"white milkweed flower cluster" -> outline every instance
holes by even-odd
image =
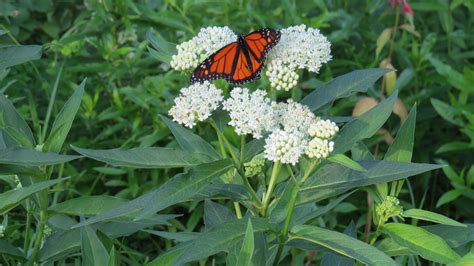
[[[294,165],[298,163],[299,159],[304,152],[305,140],[298,132],[294,131],[294,132],[278,129],[269,135],[265,141],[266,142],[264,151],[265,157],[269,160],[274,161],[278,161],[284,164],[290,164]]]
[[[197,121],[203,121],[210,117],[213,111],[217,109],[221,101],[223,100],[222,91],[213,84],[207,81],[206,82],[194,84],[186,88],[181,89],[180,95],[174,100],[175,104],[169,111],[169,115],[173,116],[173,120],[190,128],[195,126]]]
[[[252,134],[253,137],[257,139],[261,138],[263,132],[272,130],[274,123],[274,119],[270,99],[265,97],[266,96],[266,92],[262,90],[257,90],[250,94],[247,88],[241,88],[237,87],[232,90],[228,99],[223,102],[223,109],[229,112],[231,120],[228,124],[234,127],[237,134],[240,135]]]
[[[331,45],[327,38],[317,29],[306,27],[306,25],[299,25],[286,28],[281,30],[281,37],[279,42],[269,53],[267,62],[268,66],[266,73],[270,80],[272,87],[278,90],[289,90],[297,84],[293,80],[298,80],[297,69],[307,69],[308,71],[317,73],[323,64],[331,60],[330,47]]]
[[[177,54],[173,55],[170,62],[170,65],[173,69],[182,71],[191,70],[198,66],[200,62],[210,55],[226,45],[237,40],[237,35],[228,27],[214,27],[201,28],[197,36],[190,40],[182,43],[176,46]]]
[[[277,127],[282,129],[274,136],[270,135],[266,140],[265,153],[267,159],[274,161],[279,161],[284,163],[296,164],[303,153],[312,158],[327,158],[334,148],[334,142],[330,141],[339,130],[336,124],[328,120],[323,120],[315,116],[308,107],[290,99],[285,103],[273,103],[273,110],[275,113]],[[275,139],[281,140],[283,135],[290,136],[292,150],[281,148],[283,141],[276,142]],[[294,138],[299,138],[296,142]]]
[[[222,102],[223,110],[227,111],[230,117],[229,125],[233,127],[238,135],[250,135],[254,138],[259,139],[266,135],[264,151],[260,158],[259,167],[265,159],[286,164],[296,164],[303,155],[313,158],[327,158],[334,148],[334,142],[330,140],[336,135],[339,129],[336,124],[328,120],[323,120],[315,116],[308,107],[290,99],[286,102],[276,103],[267,98],[264,90],[256,90],[252,93],[246,88],[237,87],[230,92],[230,96],[225,101],[221,91],[210,82],[206,81],[182,89],[179,96],[175,100],[175,105],[168,111],[175,121],[189,128],[194,127],[198,121],[203,121],[210,117],[213,111],[217,109]],[[298,78],[298,70],[303,69],[317,73],[322,65],[331,59],[329,41],[316,29],[310,28],[302,25],[282,29],[279,43],[270,50],[267,59],[267,69],[266,73],[272,87],[278,90],[288,90],[296,86]],[[229,27],[208,27],[202,29],[194,38],[177,46],[177,54],[173,55],[170,63],[172,68],[178,70],[191,70],[207,57],[226,45],[237,40],[237,36]],[[248,165],[249,174],[254,174],[253,165]]]

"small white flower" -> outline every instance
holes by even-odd
[[[288,82],[285,80],[297,80],[298,76],[296,71],[299,69],[306,69],[311,72],[318,73],[321,66],[331,60],[330,48],[331,44],[324,35],[322,35],[318,29],[310,28],[302,25],[285,28],[281,30],[281,37],[279,42],[269,53],[267,63],[268,67],[266,73],[270,80],[271,86],[277,89],[281,88],[287,90],[295,86],[292,82]]]
[[[223,100],[222,91],[213,84],[207,81],[201,83],[197,83],[185,88],[181,89],[180,94],[181,95],[174,99],[175,104],[169,111],[169,115],[173,116],[173,120],[187,127],[191,128],[195,126],[197,121],[204,121],[211,115],[213,111],[217,109],[221,101]]]
[[[204,57],[206,57],[217,51],[221,48],[230,43],[237,41],[237,36],[230,28],[226,26],[222,27],[213,26],[213,27],[202,28],[196,37],[193,38],[193,41],[201,47],[205,52]]]
[[[210,55],[226,45],[237,40],[237,35],[227,26],[225,27],[209,27],[201,29],[197,36],[190,40],[182,43],[176,46],[177,54],[173,55],[170,64],[173,69],[183,71],[188,70],[192,70],[198,66],[200,62]]]
[[[295,102],[291,98],[285,103],[274,103],[273,108],[274,112],[278,119],[278,122],[284,130],[289,131],[296,131],[302,133],[303,135],[307,135],[309,126],[317,122],[317,118],[311,111],[308,106]]]
[[[259,139],[264,131],[269,131],[274,127],[275,121],[270,102],[270,99],[266,98],[266,92],[262,90],[257,90],[252,93],[249,93],[248,89],[237,87],[232,90],[230,96],[223,104],[223,109],[229,112],[231,120],[228,124],[234,127],[237,134],[240,135],[252,134],[254,138]]]
[[[308,144],[305,149],[305,153],[308,157],[321,159],[322,158],[327,158],[330,152],[332,152],[334,148],[334,142],[330,141],[326,139],[321,139],[317,137],[314,138],[308,142]]]
[[[197,51],[202,49],[192,40],[190,41],[184,42],[176,46],[177,54],[173,55],[171,60],[170,65],[173,69],[182,71],[194,68],[199,64],[198,52]]]
[[[297,85],[297,81],[299,77],[298,73],[292,68],[288,66],[283,64],[282,60],[275,60],[268,64],[266,74],[268,77],[270,82],[270,86],[278,90],[283,90],[288,91]]]
[[[329,139],[335,136],[339,129],[337,125],[329,120],[325,120],[319,119],[316,123],[311,124],[308,129],[308,132],[311,137],[316,137],[325,139]]]
[[[290,132],[279,129],[277,129],[266,138],[265,141],[266,143],[264,152],[265,158],[274,162],[279,161],[284,164],[290,164],[295,165],[304,152],[304,148],[306,144],[306,142],[302,136],[302,135],[297,132]]]

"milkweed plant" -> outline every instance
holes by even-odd
[[[65,258],[78,257],[87,265],[117,265],[120,255],[113,243],[114,239],[140,232],[150,238],[158,237],[172,240],[175,244],[157,253],[157,258],[150,258],[149,265],[180,265],[191,262],[236,265],[286,265],[291,261],[318,260],[323,265],[349,264],[386,265],[410,264],[417,257],[443,264],[463,259],[430,227],[417,226],[415,221],[422,220],[447,226],[466,226],[447,217],[402,203],[398,198],[406,179],[441,167],[437,165],[411,162],[416,116],[415,105],[399,127],[395,138],[382,159],[372,154],[365,141],[373,136],[390,117],[398,94],[396,90],[376,106],[355,117],[332,117],[328,111],[334,102],[368,90],[377,80],[393,70],[380,68],[356,70],[322,83],[300,100],[293,93],[303,75],[317,76],[320,69],[331,60],[331,43],[318,29],[301,25],[280,29],[281,39],[268,53],[261,80],[233,87],[225,81],[207,81],[185,85],[174,99],[174,104],[161,119],[174,136],[177,145],[168,147],[139,147],[131,149],[95,149],[71,146],[80,156],[59,154],[78,110],[84,93],[85,81],[81,83],[55,119],[49,135],[43,134],[37,144],[30,129],[6,97],[1,96],[1,130],[4,147],[0,162],[13,189],[0,194],[0,213],[4,216],[0,228],[0,237],[9,229],[8,215],[14,208],[26,208],[28,215],[23,229],[26,233],[23,246],[17,247],[0,238],[0,247],[8,248],[10,258],[30,264],[52,264]],[[174,169],[179,173],[145,194],[129,201],[99,196],[81,197],[60,202],[51,193],[50,187],[60,191],[68,178],[53,176],[52,166],[76,160],[83,156],[118,167]],[[149,53],[171,71],[178,71],[187,77],[203,60],[224,46],[237,40],[237,35],[228,27],[206,27],[193,38],[175,46],[149,31]],[[344,228],[335,227],[322,218],[355,193],[366,193],[374,202],[368,206],[367,217],[357,217]],[[183,203],[204,204],[203,227],[197,232],[167,231],[182,213],[182,208],[169,208]],[[423,238],[431,248],[421,247],[414,238]],[[77,206],[88,206],[88,213],[76,213]],[[358,231],[359,224],[365,225],[365,232]]]

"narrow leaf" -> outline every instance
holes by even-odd
[[[248,222],[246,231],[243,242],[237,261],[236,266],[247,266],[251,265],[254,249],[254,233],[251,221],[251,219],[248,219]]]
[[[4,46],[0,47],[0,58],[2,59],[0,62],[0,69],[8,68],[9,67],[27,62],[32,60],[36,60],[41,58],[41,45],[10,45],[8,46]]]
[[[211,161],[212,159],[208,156],[204,154],[192,153],[178,149],[162,148],[149,147],[137,148],[127,150],[121,149],[107,149],[101,150],[85,149],[73,146],[72,148],[79,153],[83,155],[102,162],[110,164],[114,166],[140,168],[164,168],[187,167],[194,166],[202,163]]]
[[[335,79],[324,84],[319,87],[314,91],[302,99],[301,103],[306,105],[313,111],[317,110],[339,98],[343,97],[352,92],[365,92],[381,77],[385,74],[394,70],[388,69],[373,68],[375,69],[370,69],[356,70],[347,74],[335,78]]]
[[[386,99],[365,113],[345,125],[337,135],[334,141],[335,142],[334,153],[343,153],[349,150],[357,142],[363,139],[372,137],[382,126],[389,117],[392,111],[393,106],[397,98],[397,91],[394,91],[389,98]]]
[[[82,156],[63,155],[55,153],[48,152],[44,153],[32,149],[16,147],[17,148],[11,148],[0,150],[0,164],[6,164],[22,166],[28,167],[31,166],[37,166],[52,165],[59,164],[67,162],[80,158]]]
[[[410,209],[403,212],[402,216],[421,220],[430,221],[436,223],[454,226],[467,227],[467,225],[463,224],[443,215],[436,213],[420,209]]]
[[[399,130],[394,141],[390,146],[387,152],[384,157],[385,160],[396,161],[410,162],[412,157],[414,141],[414,137],[416,120],[416,106],[414,106],[410,112],[408,117],[402,125]]]
[[[331,162],[339,164],[346,167],[354,170],[357,171],[365,172],[367,170],[360,165],[360,164],[343,154],[335,154],[326,159]]]
[[[72,96],[68,100],[58,114],[53,124],[50,134],[45,142],[44,147],[46,151],[56,152],[60,151],[71,128],[72,124],[81,104],[82,97],[84,92],[84,87],[86,82],[85,78],[81,83],[76,89]]]
[[[113,208],[125,202],[123,199],[110,196],[103,195],[99,196],[82,196],[78,198],[68,200],[64,202],[54,205],[48,209],[49,211],[68,215],[77,216],[83,215],[86,216],[91,216],[100,214]]]
[[[399,265],[384,253],[372,246],[342,233],[308,225],[299,225],[292,228],[289,240],[302,240],[322,246],[342,255],[355,259],[365,264],[372,265]]]
[[[108,253],[102,243],[97,236],[95,232],[90,226],[86,226],[81,228],[81,235],[82,243],[81,247],[82,251],[83,265],[90,265],[99,266],[108,265],[109,259]]]
[[[383,231],[386,233],[399,244],[411,249],[425,259],[444,264],[452,262],[460,258],[460,256],[450,248],[446,242],[440,237],[431,233],[424,229],[411,225],[399,223],[388,223],[383,226]]]
[[[30,144],[28,147],[33,147],[35,144],[34,138],[31,130],[25,120],[22,119],[9,99],[8,99],[2,94],[0,94],[0,128],[10,128],[22,135],[21,139],[25,139],[29,140]],[[8,148],[15,145],[7,145]],[[5,139],[5,136],[2,137]]]

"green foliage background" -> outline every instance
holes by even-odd
[[[160,115],[166,116],[179,89],[188,85],[188,76],[171,70],[150,53],[148,38],[156,35],[174,44],[191,39],[203,26],[228,26],[242,34],[264,27],[280,28],[301,24],[320,29],[331,40],[333,60],[323,67],[318,75],[304,73],[297,88],[286,95],[300,100],[323,83],[354,70],[379,67],[383,59],[389,56],[397,76],[394,86],[405,110],[416,104],[416,129],[412,162],[444,164],[444,168],[410,178],[398,196],[404,207],[433,211],[465,223],[473,223],[474,185],[474,105],[472,101],[474,90],[474,5],[472,1],[426,0],[409,2],[414,11],[413,28],[399,29],[394,37],[382,46],[381,32],[393,25],[398,13],[383,0],[333,1],[145,1],[109,0],[61,1],[40,0],[36,1],[1,1],[0,6],[0,44],[43,45],[30,47],[23,55],[36,60],[9,68],[8,57],[0,58],[0,88],[33,130],[31,148],[42,142],[50,151],[63,154],[88,154],[77,147],[93,149],[150,147],[178,148],[178,144]],[[146,166],[136,170],[128,165],[114,166],[89,159],[64,156],[39,165],[59,164],[50,170],[56,177],[70,177],[63,182],[45,181],[44,187],[52,187],[52,212],[59,208],[63,214],[92,216],[119,205],[123,199],[133,199],[163,184],[181,169]],[[117,238],[111,240],[87,227],[74,231],[70,238],[88,239],[88,243],[81,243],[82,248],[94,250],[99,240],[104,245],[110,257],[118,256],[124,264],[145,264],[175,245],[175,237],[165,232],[185,231],[180,237],[189,237],[204,227],[203,212],[209,202],[193,201],[178,204],[165,209],[154,219],[161,219],[163,225],[125,237],[126,232],[116,232]],[[368,211],[367,193],[359,191],[323,215],[319,222],[329,228],[355,235],[363,240]],[[0,254],[9,247],[4,242],[23,248],[25,232],[26,212],[21,207],[9,211],[7,225],[0,242]],[[322,109],[321,114],[342,117],[351,115],[356,104],[363,97],[381,98],[382,81],[378,81],[364,94],[356,94],[336,101],[331,108]],[[393,114],[384,125],[385,132],[364,141],[378,160],[383,158],[389,146],[385,141],[398,132],[401,119]],[[82,102],[72,99],[68,104],[76,107],[77,115],[61,112],[62,107],[72,94],[82,95]],[[9,190],[14,182],[11,176],[3,175],[0,179],[0,193]],[[63,130],[71,126],[66,140],[48,139],[49,133]],[[197,127],[196,133],[206,140],[212,140],[213,134],[210,127]],[[314,253],[297,252],[290,257],[298,265]],[[263,230],[263,226],[253,221],[236,225],[247,230]],[[69,202],[70,206],[59,206],[63,201],[83,196],[83,205]],[[0,161],[2,174],[9,173],[7,161]],[[63,217],[55,221],[60,228],[69,222]],[[400,14],[400,24],[410,25],[410,20]],[[0,264],[13,261],[7,255],[1,255]],[[44,249],[40,256],[56,256],[54,246],[49,255]],[[97,251],[92,261],[102,261],[101,252]],[[24,257],[16,249],[8,254],[14,257]],[[239,139],[229,133],[230,142],[237,145]],[[410,223],[421,225],[430,224],[413,219]],[[295,229],[303,234],[308,229],[302,226]],[[386,229],[388,234],[397,227],[393,224]],[[245,234],[246,242],[253,240],[253,235]],[[164,217],[168,214],[184,214],[179,217]],[[53,123],[60,112],[64,118]],[[473,235],[474,228],[471,224],[467,229]],[[460,248],[468,251],[472,244]],[[73,262],[77,257],[72,256],[67,262]],[[85,86],[77,86],[87,78]],[[28,169],[30,164],[21,171],[37,171]],[[191,158],[201,162],[203,158]],[[114,252],[108,252],[113,244]],[[298,246],[296,237],[292,241]]]

